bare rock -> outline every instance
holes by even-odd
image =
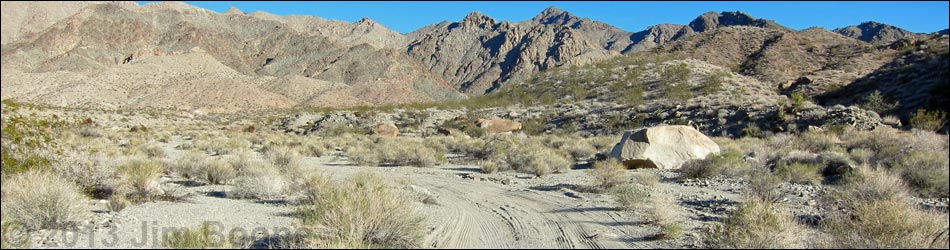
[[[479,119],[475,124],[487,132],[491,134],[498,134],[503,133],[520,131],[522,128],[522,124],[519,122],[503,119],[496,119],[492,120],[488,119]]]
[[[389,123],[382,123],[384,124],[379,124],[374,127],[373,129],[373,133],[380,136],[387,137],[396,137],[399,135],[399,131],[397,127],[393,124]]]
[[[686,126],[661,126],[625,132],[621,140],[611,152],[610,157],[620,159],[627,168],[644,168],[677,169],[689,160],[702,159],[708,155],[721,152],[719,146],[710,139],[694,128]]]

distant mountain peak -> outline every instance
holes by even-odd
[[[874,21],[866,21],[857,25],[834,29],[833,32],[867,42],[872,43],[876,43],[880,42],[887,43],[893,42],[900,39],[915,35],[914,33],[894,26]]]
[[[241,10],[234,6],[232,6],[223,14],[229,14],[242,15],[246,13],[242,11]]]
[[[476,11],[472,11],[463,18],[460,22],[460,26],[471,27],[478,27],[485,28],[489,26],[493,25],[497,23],[494,19],[480,12]]]
[[[787,29],[771,20],[759,19],[741,11],[728,12],[723,12],[719,13],[711,11],[701,15],[688,24],[689,27],[696,32],[703,32],[713,30],[720,27],[737,26],[748,26],[768,28],[778,28]]]
[[[537,15],[532,20],[538,23],[547,24],[564,25],[581,19],[566,11],[560,9],[553,6],[547,8]]]

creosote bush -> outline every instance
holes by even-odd
[[[781,210],[775,202],[751,197],[740,205],[738,209],[732,213],[722,224],[715,227],[705,233],[705,243],[707,247],[724,249],[773,249],[802,248],[801,227],[795,222],[795,218],[790,214]]]

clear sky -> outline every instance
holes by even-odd
[[[913,32],[928,33],[946,29],[950,26],[950,1],[914,2],[880,2],[876,1],[860,2],[739,2],[735,1],[671,2],[633,2],[518,1],[414,2],[408,1],[394,2],[259,2],[231,1],[215,2],[185,1],[189,4],[223,13],[232,5],[248,13],[259,10],[279,15],[312,15],[328,19],[354,22],[364,17],[368,17],[398,32],[407,33],[427,25],[444,21],[458,21],[471,11],[479,11],[498,20],[519,21],[530,19],[549,6],[554,6],[578,16],[604,22],[627,31],[635,32],[643,30],[649,26],[662,23],[687,24],[696,17],[708,11],[743,11],[755,17],[774,20],[784,26],[799,30],[816,26],[831,29],[858,24],[865,21],[875,21],[900,27]],[[143,4],[153,1],[138,1]]]

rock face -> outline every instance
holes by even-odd
[[[700,132],[688,126],[661,126],[625,132],[621,140],[611,152],[610,157],[620,159],[627,168],[644,168],[677,169],[689,160],[702,159],[711,154],[719,153],[720,149],[718,145]]]
[[[856,26],[850,26],[832,30],[837,33],[863,41],[871,43],[881,43],[888,44],[898,40],[918,36],[915,33],[893,26],[876,22],[871,21],[860,24]]]
[[[522,128],[522,124],[519,122],[503,119],[493,119],[495,120],[487,119],[479,119],[475,124],[490,134],[498,134],[503,133],[520,131]]]
[[[374,127],[372,132],[376,135],[386,137],[397,137],[399,134],[398,128],[393,124],[389,123],[382,123],[384,124],[379,124]]]

